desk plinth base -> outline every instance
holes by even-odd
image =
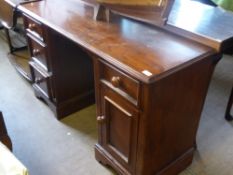
[[[94,92],[95,91],[91,91],[88,93],[87,94],[78,96],[58,104],[53,103],[50,98],[49,98],[38,89],[37,86],[33,85],[35,96],[45,102],[53,112],[56,118],[59,120],[75,112],[91,105],[95,103]]]
[[[195,150],[193,146],[191,149],[190,149],[182,155],[172,162],[165,167],[161,167],[163,168],[159,171],[154,173],[154,175],[176,175],[188,167],[192,162]],[[95,159],[104,165],[108,165],[118,172],[119,174],[126,175],[139,175],[138,172],[130,173],[109,154],[98,144],[96,144],[95,147]],[[145,175],[152,175],[150,174],[142,174]],[[144,172],[144,170],[141,171]]]

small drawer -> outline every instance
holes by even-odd
[[[116,68],[108,64],[101,61],[100,62],[99,66],[100,74],[100,78],[102,83],[103,83],[112,89],[132,103],[138,107],[140,88],[140,82],[132,78]]]
[[[30,61],[29,63],[31,71],[33,84],[34,88],[35,88],[44,94],[47,98],[51,98],[51,89],[50,84],[51,74],[47,72],[40,68],[40,66],[35,63],[36,62]]]
[[[32,59],[33,60],[42,66],[44,69],[49,70],[49,66],[46,52],[46,45],[43,43],[35,40],[31,35],[32,34],[27,34],[28,38],[28,42],[30,47],[30,51]]]
[[[38,39],[42,41],[44,41],[44,36],[43,27],[42,23],[41,23],[38,21],[26,15],[25,16],[25,21],[24,19],[25,27],[27,32],[32,34],[33,35]]]

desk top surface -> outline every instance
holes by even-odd
[[[47,0],[21,5],[19,9],[38,20],[89,51],[115,65],[116,65],[135,77],[145,82],[153,81],[159,77],[170,72],[195,61],[204,56],[213,54],[214,50],[210,48],[179,36],[166,32],[163,30],[117,16],[109,23],[93,20],[93,13],[94,13],[92,4],[77,0]],[[150,76],[143,74],[144,70],[151,72]]]

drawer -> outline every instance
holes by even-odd
[[[24,20],[25,26],[25,28],[27,32],[32,34],[33,35],[38,39],[42,41],[44,41],[44,36],[43,27],[42,23],[41,23],[38,21],[26,15],[23,16],[25,16]]]
[[[35,62],[31,61],[29,63],[31,71],[33,84],[34,88],[35,88],[45,95],[47,98],[51,98],[51,82],[50,84],[51,78],[51,74],[46,71],[45,71],[38,65]]]
[[[28,43],[30,47],[30,51],[32,59],[33,60],[39,64],[40,64],[40,66],[47,70],[49,70],[49,66],[46,52],[46,45],[43,43],[39,41],[38,41],[31,36],[31,34],[27,34],[28,38]]]
[[[107,63],[101,61],[99,62],[100,78],[101,82],[105,84],[106,85],[125,98],[132,103],[137,106],[139,102],[140,85],[139,81],[136,80],[132,78],[116,68]]]

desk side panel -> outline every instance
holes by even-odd
[[[171,175],[176,174],[184,169],[191,163],[194,149],[195,147],[196,135],[202,110],[210,81],[215,65],[220,57],[218,54],[214,56],[201,59],[201,60],[158,81],[153,84],[143,86],[142,103],[142,108],[143,112],[140,119],[139,138],[138,140],[139,144],[137,155],[137,175],[144,174],[142,175],[160,174],[162,175],[167,174]]]

